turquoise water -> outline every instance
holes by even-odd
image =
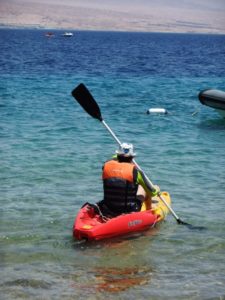
[[[42,30],[0,30],[1,47],[0,64],[0,109],[1,113],[0,134],[0,153],[1,157],[0,174],[1,186],[0,191],[1,299],[106,299],[225,299],[224,239],[225,225],[225,172],[225,122],[213,109],[202,106],[197,97],[200,90],[210,87],[225,90],[225,36],[90,32],[76,32],[73,38],[63,39],[58,31],[53,38],[47,39]],[[101,166],[114,152],[117,146],[101,123],[87,115],[71,96],[71,92],[80,82],[84,82],[100,105],[103,117],[121,141],[132,142],[136,146],[137,161],[152,181],[171,194],[173,208],[182,220],[197,226],[204,226],[206,230],[192,230],[177,224],[172,215],[168,216],[167,220],[153,231],[131,239],[121,239],[89,244],[81,243],[72,239],[72,225],[80,207],[85,201],[94,202],[102,198]],[[152,107],[163,107],[169,111],[169,115],[147,115],[146,110]]]

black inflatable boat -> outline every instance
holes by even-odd
[[[225,92],[223,91],[218,90],[214,89],[208,89],[201,91],[199,94],[199,99],[202,104],[213,108],[224,118],[225,118]]]

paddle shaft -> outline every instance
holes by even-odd
[[[172,208],[164,199],[159,192],[158,195],[159,197],[170,211],[177,221],[178,223],[182,222]],[[101,122],[118,144],[121,146],[121,142],[120,141],[111,129],[103,119],[102,118]],[[154,186],[150,179],[149,179],[141,168],[135,160],[133,158],[133,163],[134,163],[138,170],[142,171],[145,177],[152,189],[154,189]]]

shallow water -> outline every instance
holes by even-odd
[[[197,97],[200,90],[210,87],[225,90],[224,36],[200,35],[123,33],[97,32],[76,32],[73,38],[64,39],[57,30],[53,38],[46,38],[42,30],[0,30],[1,47],[0,64],[0,109],[1,113],[0,134],[0,152],[1,158],[0,173],[1,187],[0,191],[1,299],[122,299],[225,299],[224,253],[225,249],[224,234],[225,226],[224,222],[225,162],[224,152],[225,140],[225,121],[212,109],[201,105]],[[82,203],[98,201],[102,196],[101,169],[102,163],[111,156],[117,146],[101,123],[87,115],[71,96],[71,90],[83,81],[88,87],[99,104],[104,118],[120,140],[134,143],[138,154],[137,161],[152,181],[171,194],[173,208],[182,220],[197,226],[204,226],[206,230],[190,230],[186,226],[178,225],[171,214],[156,230],[131,238],[87,244],[72,240],[72,224]],[[163,107],[169,111],[169,115],[147,115],[146,110],[152,107]]]

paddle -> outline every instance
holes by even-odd
[[[81,83],[72,91],[72,95],[88,114],[94,118],[98,119],[106,128],[119,145],[121,145],[120,141],[106,123],[103,118],[99,107],[97,103],[89,91],[83,83]],[[169,204],[165,201],[160,192],[159,191],[158,196],[163,202],[165,204],[176,220],[178,224],[186,225],[187,226],[191,229],[203,229],[200,227],[196,227],[192,225],[181,220],[177,215]],[[133,160],[133,161],[137,168],[142,171],[152,189],[154,189],[154,185],[153,184],[140,167],[134,159]]]

